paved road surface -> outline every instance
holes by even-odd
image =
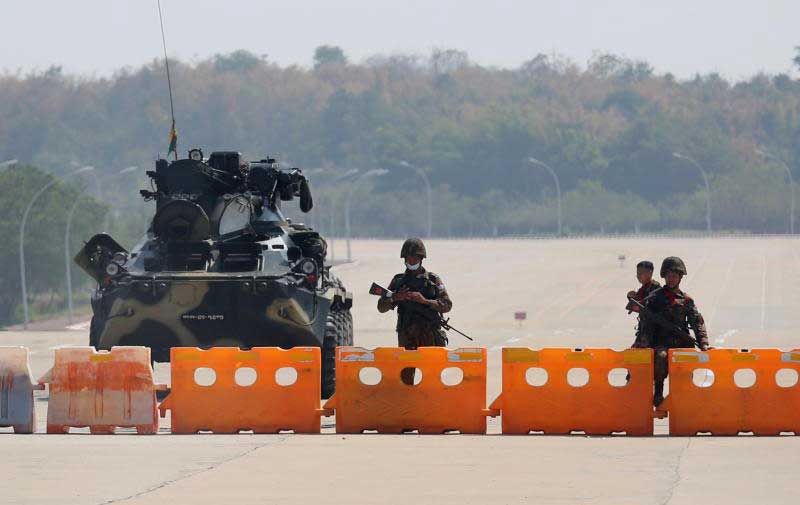
[[[335,435],[326,417],[324,435],[154,436],[0,436],[3,453],[0,504],[190,503],[195,504],[393,503],[440,504],[590,503],[595,504],[703,504],[800,503],[800,491],[795,483],[800,459],[800,441],[793,437],[666,438],[499,436],[499,422],[490,420],[490,436],[423,436]],[[452,322],[490,349],[489,400],[499,392],[499,349],[504,346],[626,347],[630,342],[635,321],[622,310],[625,292],[635,287],[634,264],[645,257],[658,264],[665,255],[681,255],[690,270],[683,287],[696,299],[708,322],[711,338],[716,346],[800,348],[800,241],[787,239],[607,239],[545,241],[430,241],[428,267],[442,276],[455,302]],[[367,347],[394,344],[393,315],[379,315],[367,290],[371,281],[386,283],[400,267],[399,241],[355,241],[352,248],[356,263],[337,267],[355,295],[356,342]],[[43,374],[52,361],[51,346],[86,343],[86,329],[65,331],[0,332],[0,345],[26,345],[31,348],[34,374]],[[520,327],[512,317],[516,310],[527,310],[529,319]],[[40,429],[44,429],[46,401],[37,401]],[[167,381],[168,367],[159,364],[157,374]],[[469,344],[452,335],[451,346]],[[655,432],[663,435],[666,423],[659,421]],[[621,267],[618,257],[622,253],[628,258]]]

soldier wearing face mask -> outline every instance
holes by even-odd
[[[388,288],[393,294],[391,298],[380,297],[377,306],[379,312],[384,313],[397,307],[398,312],[397,329],[398,337],[398,345],[407,349],[413,349],[426,346],[446,346],[447,338],[441,327],[439,314],[449,312],[452,307],[452,302],[440,277],[424,268],[421,263],[426,256],[426,250],[421,238],[410,238],[403,243],[400,256],[405,260],[405,272],[394,276]],[[405,384],[412,384],[414,368],[403,369],[402,379]],[[412,304],[416,305],[412,310],[408,307]]]

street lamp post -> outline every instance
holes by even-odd
[[[335,261],[335,241],[334,237],[335,221],[335,201],[331,196],[330,203],[330,209],[331,209],[329,217],[330,219],[330,228],[329,232],[330,236],[330,262],[332,266]]]
[[[327,234],[330,238],[330,263],[333,264],[335,260],[334,236],[335,228],[335,218],[336,202],[331,193],[330,200],[330,209],[329,218],[330,228]],[[339,174],[331,180],[331,184],[336,183],[358,173],[359,169],[352,168],[341,174]],[[309,172],[314,173],[319,172],[323,174],[333,172],[333,168],[320,168]]]
[[[547,164],[533,157],[528,158],[529,163],[541,166],[546,169],[553,179],[555,184],[557,200],[557,232],[560,237],[562,234],[562,201],[560,183],[558,176],[554,170]]]
[[[65,231],[64,247],[65,255],[65,265],[68,307],[68,320],[70,325],[73,324],[73,303],[72,290],[71,267],[70,249],[71,239],[71,223],[80,200],[80,195],[78,195],[70,208],[68,212],[67,221]],[[120,176],[138,169],[136,166],[131,166],[98,181],[98,188],[101,182]],[[104,224],[103,232],[107,226]]]
[[[23,328],[27,330],[29,319],[29,313],[27,292],[24,247],[24,239],[25,227],[29,213],[38,198],[48,189],[61,179],[54,175],[51,180],[36,192],[28,203],[24,211],[20,226],[19,247],[20,273],[24,319]],[[92,166],[85,166],[67,174],[67,176],[72,176],[84,172],[93,170]]]
[[[698,162],[692,158],[679,152],[674,152],[673,157],[687,161],[696,167],[700,172],[704,181],[706,190],[706,215],[707,233],[711,233],[712,228],[711,221],[710,185],[708,177],[706,172]]]
[[[406,161],[400,161],[399,164],[413,170],[418,174],[425,184],[427,195],[427,238],[430,238],[432,234],[432,188],[429,179],[424,171],[418,167]]]
[[[331,194],[330,214],[331,232],[331,264],[335,263],[335,254],[334,245],[335,241],[333,235],[335,233],[336,215],[336,201]],[[356,168],[352,168],[334,178],[331,182],[336,183],[356,174],[358,174],[360,170]],[[348,262],[350,258],[349,247],[349,237],[348,240]],[[349,234],[349,227],[348,232]]]
[[[102,179],[97,181],[97,188],[98,196],[102,195],[102,187],[101,183],[117,177],[134,171],[138,169],[138,166],[130,166],[114,174],[112,174]],[[115,208],[110,212],[106,213],[104,218],[102,227],[101,231],[105,232],[109,231],[112,214],[115,218],[118,214]]]
[[[353,195],[355,192],[354,190],[359,182],[369,177],[381,176],[389,172],[388,170],[382,169],[372,169],[360,175],[353,183],[347,195],[345,207],[345,226],[346,240],[347,260],[348,262],[352,261],[351,252],[351,237],[350,214],[350,209]]]
[[[790,234],[794,236],[794,225],[795,203],[795,192],[792,173],[790,168],[787,163],[783,161],[784,160],[768,152],[758,149],[756,153],[783,166],[788,177],[790,189],[790,207],[789,214]]]

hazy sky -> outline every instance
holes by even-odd
[[[352,60],[358,61],[372,54],[404,52],[427,54],[434,48],[455,48],[467,51],[472,59],[482,64],[513,67],[541,52],[562,54],[583,65],[594,51],[607,51],[651,62],[658,72],[672,72],[680,77],[716,71],[731,79],[743,78],[760,71],[774,73],[791,71],[795,45],[800,45],[800,1],[796,0],[518,0],[405,0],[296,0],[288,3],[260,0],[162,0],[170,56],[191,61],[243,48],[282,64],[310,65],[313,49],[320,44],[340,45]],[[0,0],[0,70],[24,72],[60,64],[70,73],[105,75],[122,66],[136,66],[160,56],[161,50],[156,0]]]

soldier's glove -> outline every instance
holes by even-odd
[[[428,305],[428,301],[421,293],[417,292],[409,292],[405,298],[406,300],[414,302],[423,305]]]
[[[396,302],[405,301],[409,299],[409,291],[404,288],[392,294],[392,301]]]
[[[639,312],[639,308],[632,300],[636,295],[636,291],[629,291],[626,298],[627,302],[626,307],[625,305],[625,310],[627,310],[629,314],[633,312]]]

